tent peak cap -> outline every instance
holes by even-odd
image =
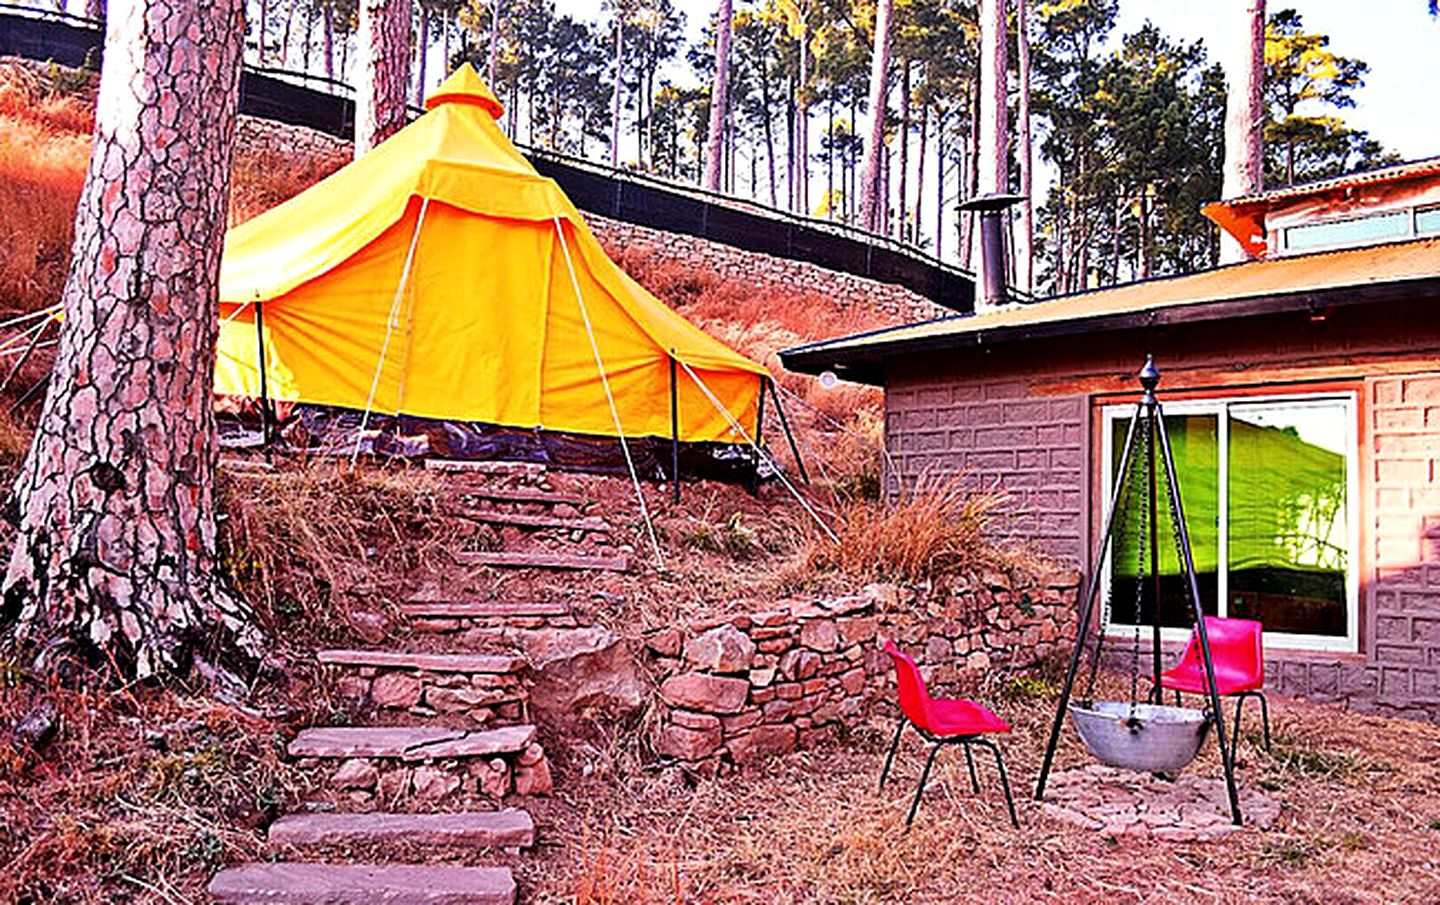
[[[424,106],[426,110],[433,110],[446,103],[467,103],[479,106],[497,120],[504,114],[504,107],[470,63],[462,64],[441,84],[426,97]]]

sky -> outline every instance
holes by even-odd
[[[1270,0],[1270,12],[1289,7],[1299,10],[1307,30],[1329,34],[1334,52],[1364,60],[1371,66],[1365,85],[1356,95],[1357,106],[1344,115],[1353,126],[1369,130],[1372,136],[1407,159],[1440,155],[1440,21],[1429,19],[1425,0],[1293,0],[1287,3]],[[1239,21],[1244,0],[1121,0],[1117,36],[1137,30],[1148,19],[1174,39],[1203,39],[1213,60],[1225,61],[1236,40],[1231,22]],[[701,27],[716,7],[714,0],[674,0],[686,14],[687,35],[691,41],[699,38]],[[596,20],[606,17],[601,0],[555,0],[558,11],[583,19]]]

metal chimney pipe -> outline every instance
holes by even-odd
[[[1008,301],[1007,283],[1009,272],[1007,249],[1006,211],[1013,205],[1024,200],[1024,196],[998,193],[989,193],[975,197],[959,204],[961,210],[977,212],[980,218],[980,245],[981,257],[977,290],[976,311],[1001,306]]]

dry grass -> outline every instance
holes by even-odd
[[[991,565],[997,556],[987,532],[991,517],[1008,499],[1002,492],[976,490],[960,476],[937,480],[923,480],[891,502],[860,498],[852,501],[841,510],[839,520],[839,544],[813,544],[805,558],[805,568],[816,572],[838,571],[856,579],[901,582],[929,581],[964,569]]]

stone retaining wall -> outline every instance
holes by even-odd
[[[832,298],[843,308],[861,307],[886,313],[900,322],[929,319],[954,314],[953,310],[943,307],[904,287],[832,270],[804,261],[781,258],[736,248],[693,236],[664,232],[586,212],[586,221],[607,249],[641,246],[659,260],[676,264],[690,270],[743,281],[755,287],[777,289],[792,293],[814,293]]]
[[[826,742],[865,719],[878,700],[893,700],[893,667],[879,647],[882,638],[892,638],[918,661],[928,684],[972,683],[992,668],[1024,669],[1067,649],[1074,634],[1076,575],[1069,573],[1014,583],[1001,574],[970,575],[941,596],[889,585],[870,585],[854,596],[818,601],[792,601],[771,609],[690,626],[653,631],[646,638],[645,660],[658,681],[661,706],[650,740],[658,756],[707,773]]]

